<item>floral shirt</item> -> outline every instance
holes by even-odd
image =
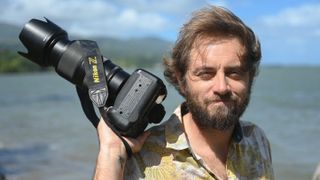
[[[198,155],[193,152],[183,131],[182,123],[183,109],[179,106],[169,120],[162,125],[151,129],[152,133],[145,143],[141,151],[127,161],[125,172],[125,179],[141,179],[160,180],[183,179],[189,180],[198,179],[218,179],[213,173],[209,171],[206,164]],[[270,145],[263,131],[258,127],[250,122],[240,121],[234,130],[233,137],[229,149],[226,166],[228,179],[274,179],[271,156]]]

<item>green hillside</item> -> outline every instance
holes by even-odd
[[[172,43],[158,38],[150,37],[143,38],[125,39],[121,39],[101,37],[84,37],[72,36],[69,40],[82,39],[88,39],[93,40],[97,42],[102,53],[106,57],[112,60],[116,64],[126,67],[141,67],[141,68],[153,66],[161,64],[163,55],[169,52],[170,44]],[[24,58],[17,54],[17,51],[26,51],[20,42],[18,38],[20,32],[22,28],[12,25],[0,23],[0,73],[11,72],[19,72],[32,71],[45,70],[30,62]]]
[[[8,50],[13,51],[17,48],[21,47],[21,45],[19,45],[18,38],[18,37],[20,30],[17,26],[1,23],[0,24],[0,50],[4,50],[4,49]]]

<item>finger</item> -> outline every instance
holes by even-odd
[[[148,131],[145,132],[140,136],[136,139],[138,140],[140,144],[143,144],[147,138],[148,138],[151,133],[152,132]]]
[[[124,138],[128,143],[131,148],[133,153],[139,152],[141,149],[145,141],[149,136],[151,133],[148,131],[145,132],[136,138],[132,138],[124,137]]]

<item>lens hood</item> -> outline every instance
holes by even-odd
[[[18,52],[23,56],[44,67],[53,65],[57,62],[49,59],[50,52],[52,48],[57,41],[62,38],[67,39],[67,32],[49,20],[45,18],[47,21],[43,21],[36,19],[32,19],[25,25],[20,34],[19,37],[20,40],[27,49],[29,53]]]

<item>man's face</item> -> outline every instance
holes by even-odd
[[[193,118],[200,128],[213,128],[221,130],[226,130],[236,124],[248,105],[250,93],[249,82],[249,73],[245,69],[241,59],[244,52],[244,48],[241,44],[238,39],[234,38],[211,41],[207,39],[200,40],[197,46],[192,49],[190,56],[190,61],[186,75],[186,79],[185,84],[181,86],[186,96],[186,100],[190,111]]]

